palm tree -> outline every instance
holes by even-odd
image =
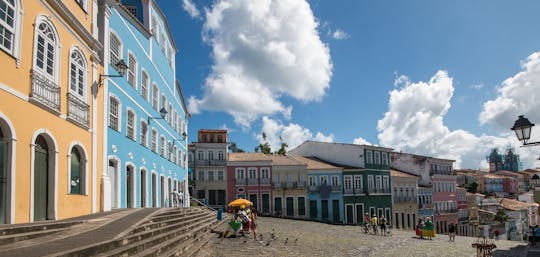
[[[499,209],[492,220],[497,221],[501,223],[502,224],[509,220],[509,216],[503,211],[505,210]]]

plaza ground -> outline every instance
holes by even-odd
[[[262,240],[254,240],[251,233],[248,237],[232,238],[219,238],[216,233],[206,247],[198,253],[197,257],[209,257],[232,256],[236,257],[249,256],[307,256],[311,257],[320,256],[412,256],[416,257],[425,256],[450,256],[454,257],[471,256],[476,256],[476,250],[472,246],[477,238],[456,236],[455,242],[448,242],[448,235],[438,235],[434,240],[420,240],[415,237],[414,231],[393,230],[391,236],[379,236],[368,234],[364,234],[359,226],[352,226],[330,225],[321,223],[264,217],[259,217],[258,224],[258,232],[263,235]],[[526,256],[529,249],[525,243],[505,240],[493,241],[496,246],[495,256]],[[227,224],[220,226],[220,230],[226,229]],[[272,233],[276,237],[272,240]]]

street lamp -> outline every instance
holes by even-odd
[[[524,117],[524,115],[519,115],[517,120],[515,121],[514,126],[510,129],[514,131],[519,141],[522,141],[524,147],[525,146],[540,145],[540,142],[527,142],[530,138],[531,134],[531,130],[534,125],[534,124],[530,122],[527,118]]]
[[[148,124],[150,124],[150,120],[153,119],[153,120],[158,119],[165,119],[165,117],[167,114],[168,113],[164,107],[162,107],[159,112],[161,117],[151,117],[149,116],[147,120],[148,122]]]
[[[118,71],[118,75],[111,75],[101,74],[100,73],[98,86],[101,86],[106,78],[115,77],[122,77],[124,76],[126,71],[128,68],[127,64],[125,63],[123,59],[119,61],[115,65],[116,70]]]

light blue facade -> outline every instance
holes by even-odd
[[[108,78],[104,83],[107,125],[105,138],[106,146],[107,171],[106,176],[110,183],[110,207],[115,208],[163,207],[176,205],[173,199],[179,196],[174,191],[187,192],[187,118],[189,118],[180,86],[175,77],[175,59],[176,49],[165,18],[154,1],[120,1],[126,5],[114,2],[108,5],[103,24],[105,30],[102,35],[105,47],[104,60],[104,73],[108,75],[118,75],[115,64],[119,60],[124,60],[128,67],[125,76]],[[163,109],[167,114],[160,113]]]
[[[308,199],[309,215],[310,219],[336,224],[340,224],[344,223],[343,196],[342,175],[340,170],[336,170],[334,171],[308,171],[307,175],[308,177]]]

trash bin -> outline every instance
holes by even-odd
[[[223,209],[219,208],[221,209],[218,209],[217,215],[217,219],[220,220],[222,220],[223,216]]]

